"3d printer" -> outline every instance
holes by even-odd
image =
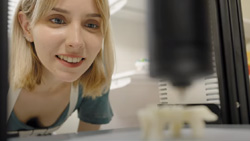
[[[245,44],[244,37],[243,23],[241,9],[241,4],[239,0],[153,0],[155,1],[148,0],[149,18],[148,20],[149,32],[150,72],[150,76],[168,80],[177,87],[182,88],[189,86],[193,80],[213,72],[213,62],[215,63],[217,76],[219,81],[220,101],[222,121],[223,123],[232,124],[250,124],[250,104],[249,85]]]

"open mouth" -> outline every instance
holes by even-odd
[[[74,57],[70,57],[61,55],[56,55],[57,58],[64,61],[68,63],[76,64],[84,60],[85,58]]]

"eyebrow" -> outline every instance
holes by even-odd
[[[101,15],[96,13],[92,13],[94,14],[87,14],[87,17],[101,17]]]
[[[56,11],[62,13],[69,14],[70,12],[66,10],[59,8],[55,8],[55,7],[51,10]]]
[[[66,10],[59,8],[54,7],[52,10],[55,11],[66,14],[70,14],[70,12]],[[92,14],[87,14],[87,17],[100,17],[101,19],[101,15],[97,13],[90,13]]]

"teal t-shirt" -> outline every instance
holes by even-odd
[[[95,99],[90,98],[86,97],[82,97],[82,88],[80,85],[79,90],[79,95],[77,103],[75,110],[78,110],[78,116],[80,120],[88,123],[97,124],[105,124],[110,122],[113,116],[113,113],[110,104],[108,96],[109,96],[109,92],[106,93],[102,95],[102,96]],[[7,130],[10,131],[14,131],[33,130],[38,128],[33,127],[21,122],[16,116],[14,112],[12,110],[12,112],[7,123]],[[69,104],[64,111],[54,124],[49,127],[45,127],[47,128],[51,128],[62,125],[67,119],[67,115],[69,108]]]

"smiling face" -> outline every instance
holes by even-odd
[[[44,74],[51,75],[60,80],[66,82],[72,82],[76,80],[90,67],[97,55],[101,51],[103,37],[101,31],[101,25],[102,19],[95,4],[94,0],[59,0],[55,7],[43,17],[39,20],[31,30],[31,39],[34,43],[37,56],[43,65],[43,70]]]

